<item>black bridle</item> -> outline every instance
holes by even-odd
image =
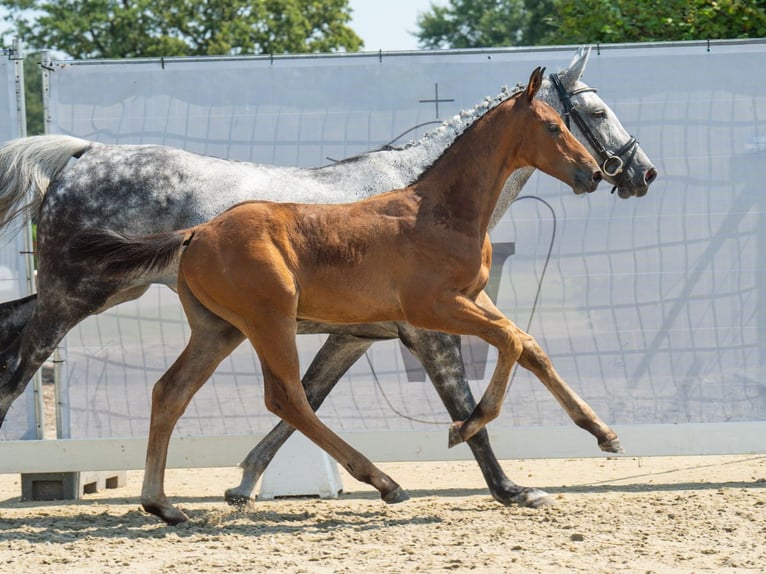
[[[563,118],[568,128],[570,128],[570,118],[574,121],[588,142],[602,160],[601,169],[608,176],[614,178],[616,184],[612,190],[612,194],[618,188],[619,184],[624,177],[637,152],[638,146],[638,140],[633,136],[621,147],[614,154],[608,151],[585,122],[577,107],[572,104],[571,96],[588,91],[596,92],[596,88],[588,87],[581,88],[571,91],[567,91],[558,75],[554,73],[550,75],[550,79],[556,88],[560,100],[564,108]],[[623,156],[629,153],[628,157],[623,161]]]

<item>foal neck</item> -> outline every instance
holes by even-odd
[[[518,157],[524,136],[519,113],[514,109],[518,98],[511,98],[488,112],[461,135],[423,175],[413,187],[418,194],[422,196],[424,205],[430,205],[435,219],[442,223],[480,237],[486,234],[492,214],[506,180],[515,169],[527,165]]]

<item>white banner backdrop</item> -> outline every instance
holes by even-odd
[[[21,298],[29,293],[27,281],[26,259],[23,253],[25,249],[25,236],[20,222],[4,229],[0,233],[0,302]],[[0,50],[0,143],[19,136],[19,114],[16,90],[16,64],[12,50]],[[0,439],[9,440],[32,439],[37,437],[33,386],[29,384],[24,394],[12,406],[0,431]]]
[[[552,178],[535,175],[521,194],[539,198],[519,200],[492,234],[496,249],[510,255],[492,271],[500,286],[496,299],[502,310],[537,337],[560,373],[609,424],[639,424],[766,421],[764,307],[759,297],[766,280],[763,183],[766,157],[766,80],[761,73],[766,43],[733,43],[613,46],[593,51],[583,80],[595,87],[656,164],[660,175],[645,198],[624,200],[609,195],[608,185],[588,197],[576,197]],[[160,143],[233,159],[309,167],[420,136],[436,122],[526,79],[537,64],[552,71],[568,65],[575,48],[263,58],[83,62],[56,62],[50,77],[50,131],[115,143]],[[64,436],[75,438],[146,436],[151,386],[182,349],[188,331],[174,293],[157,286],[140,299],[83,322],[67,337],[62,391]],[[422,373],[396,342],[378,343],[354,366],[320,410],[320,416],[336,430],[446,430],[448,415]],[[192,401],[174,436],[246,434],[267,431],[275,421],[263,405],[260,370],[253,352],[244,344]],[[519,369],[496,427],[571,425],[556,402],[533,377]],[[480,345],[463,346],[475,393],[481,393],[494,365],[494,352]],[[306,367],[324,338],[301,336],[302,362]],[[541,301],[532,314],[534,296],[542,281]],[[551,241],[554,249],[544,277],[542,272]]]

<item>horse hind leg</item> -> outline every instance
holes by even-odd
[[[37,297],[36,293],[22,298],[6,302],[0,303],[0,349],[4,348],[10,344],[17,337],[18,337],[26,324],[31,318],[36,308]]]
[[[15,326],[14,336],[8,338],[7,344],[0,349],[0,424],[1,426],[11,405],[22,393],[33,376],[54,351],[66,333],[75,325],[89,314],[81,305],[69,301],[62,297],[44,299],[42,294],[24,299],[20,305],[15,306],[15,311],[9,318],[4,317],[2,324],[4,329],[9,324]]]
[[[373,341],[369,339],[363,339],[354,336],[331,334],[317,354],[305,373],[302,383],[312,410],[316,411],[343,375],[365,352],[369,348]],[[240,465],[243,470],[241,482],[238,486],[226,490],[225,499],[230,505],[243,506],[255,499],[252,494],[257,482],[280,448],[296,429],[284,421],[280,421],[248,454]]]
[[[401,502],[409,498],[398,484],[321,422],[312,409],[300,381],[298,354],[296,346],[296,323],[293,317],[283,316],[264,310],[259,316],[259,329],[245,328],[246,332],[261,361],[264,378],[264,391],[267,409],[300,431],[337,461],[356,479],[371,485],[379,491],[383,500],[388,503]]]

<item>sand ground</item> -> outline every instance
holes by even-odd
[[[380,572],[584,572],[591,573],[766,572],[766,455],[724,457],[630,458],[505,461],[504,468],[516,482],[542,488],[554,495],[557,505],[536,510],[502,506],[491,499],[475,462],[380,464],[408,491],[412,499],[400,505],[386,506],[374,491],[343,473],[344,492],[339,499],[298,499],[260,501],[243,510],[230,509],[222,499],[224,489],[239,482],[239,469],[170,470],[166,486],[170,498],[190,515],[189,523],[170,528],[140,509],[141,471],[129,472],[126,487],[91,494],[76,502],[20,502],[20,475],[0,475],[0,572],[159,572],[268,572],[281,573]]]

